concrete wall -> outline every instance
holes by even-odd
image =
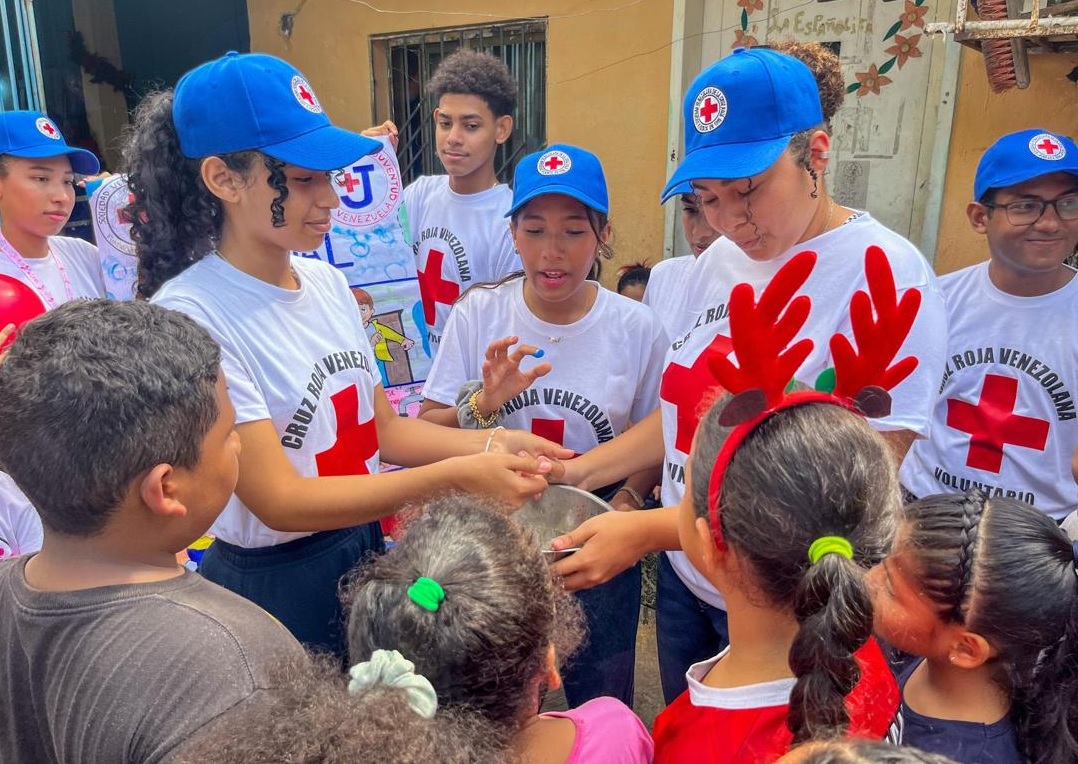
[[[971,230],[964,211],[973,194],[973,181],[977,164],[983,151],[1001,135],[1026,128],[1040,127],[1074,136],[1078,133],[1078,85],[1065,78],[1078,64],[1078,54],[1035,54],[1029,56],[1031,86],[1024,90],[1013,89],[996,95],[989,90],[982,57],[978,52],[963,48],[961,64],[960,85],[955,111],[948,158],[935,266],[941,274],[987,259],[983,238]]]
[[[663,216],[657,198],[665,179],[665,148],[670,82],[670,48],[673,0],[653,0],[613,11],[602,10],[614,4],[587,0],[520,0],[512,4],[512,16],[490,12],[504,6],[478,0],[405,0],[377,4],[388,11],[380,13],[347,0],[325,0],[299,5],[290,39],[280,33],[280,16],[296,10],[296,0],[248,0],[251,49],[284,57],[306,74],[331,118],[340,125],[358,130],[372,124],[369,35],[498,22],[534,16],[547,17],[547,141],[576,143],[597,153],[603,162],[611,194],[617,261],[604,267],[604,281],[611,285],[617,264],[640,259],[656,262],[662,255]]]

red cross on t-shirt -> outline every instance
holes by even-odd
[[[1000,375],[986,374],[979,401],[976,405],[956,399],[947,399],[947,425],[971,436],[966,462],[969,467],[996,473],[1000,473],[1006,444],[1044,451],[1050,428],[1049,421],[1020,415],[1014,413],[1019,384],[1019,379]]]
[[[708,365],[708,358],[713,353],[728,355],[733,348],[728,336],[716,335],[705,349],[699,355],[691,367],[685,367],[676,363],[671,363],[664,369],[660,390],[660,398],[674,405],[676,409],[676,428],[675,447],[680,452],[688,455],[701,413],[700,403],[705,393],[717,386],[717,382]]]
[[[452,305],[460,294],[460,287],[457,283],[446,280],[442,277],[442,266],[445,254],[439,250],[431,249],[428,254],[425,269],[417,272],[425,321],[430,326],[434,325],[436,317],[436,303]]]
[[[531,424],[531,432],[534,434],[556,443],[559,445],[564,445],[565,420],[559,419],[533,418]]]
[[[371,473],[366,462],[379,450],[376,425],[373,416],[365,422],[359,423],[359,397],[357,385],[352,385],[330,397],[335,412],[337,435],[335,443],[328,449],[317,454],[316,461],[319,476],[365,475]]]
[[[1053,142],[1050,138],[1046,138],[1036,146],[1050,156],[1057,152],[1060,148],[1060,144]]]
[[[557,155],[552,155],[543,163],[552,173],[564,164],[564,161],[560,159]]]
[[[704,100],[699,110],[699,114],[702,120],[706,123],[710,123],[719,109],[718,103],[710,96],[707,96]]]

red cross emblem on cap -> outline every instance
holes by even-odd
[[[50,120],[43,117],[36,120],[36,126],[39,131],[40,132],[50,139],[59,140],[60,136],[59,132]]]
[[[1035,136],[1030,140],[1029,147],[1030,151],[1036,156],[1042,159],[1053,161],[1061,159],[1065,156],[1066,150],[1062,143],[1053,136],[1046,133],[1042,133]]]
[[[694,126],[698,132],[705,133],[710,132],[718,127],[725,119],[727,112],[727,101],[723,92],[715,87],[709,86],[701,90],[694,102],[692,118]]]
[[[568,154],[559,150],[552,150],[543,154],[539,159],[537,165],[538,172],[543,175],[559,175],[568,172],[572,165],[572,161]]]
[[[297,102],[307,110],[313,113],[322,113],[322,109],[315,95],[306,80],[298,75],[292,77],[291,88]]]

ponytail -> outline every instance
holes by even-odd
[[[789,664],[797,679],[791,694],[788,723],[796,744],[813,738],[825,739],[844,735],[849,725],[849,716],[844,699],[860,681],[860,668],[853,654],[870,639],[873,622],[872,603],[863,579],[864,570],[854,561],[836,553],[827,554],[806,570],[794,593],[793,611],[799,627],[789,652]]]

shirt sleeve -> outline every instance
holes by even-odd
[[[478,341],[477,330],[472,328],[471,313],[471,300],[466,299],[457,303],[450,312],[443,332],[442,339],[423,388],[424,398],[449,406],[455,405],[458,391],[463,384],[470,380],[480,378],[481,373],[475,353],[474,345]]]
[[[645,325],[649,327],[650,343],[641,343],[641,348],[646,352],[641,359],[642,372],[630,414],[630,419],[634,424],[645,418],[659,407],[659,391],[666,353],[669,346],[669,341],[660,319],[648,308],[647,322]]]

